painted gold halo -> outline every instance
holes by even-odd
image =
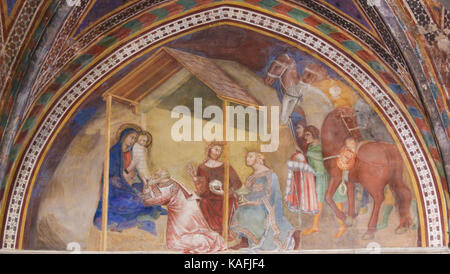
[[[134,129],[138,134],[141,134],[142,132],[142,128],[139,126],[133,123],[126,123],[122,125],[117,129],[116,136],[115,136],[117,141],[121,140],[120,139],[120,136],[123,131],[128,128]]]

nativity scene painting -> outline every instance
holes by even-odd
[[[146,53],[127,65],[96,89],[76,110],[58,133],[41,166],[31,197],[26,229],[29,233],[24,245],[29,249],[48,250],[64,250],[70,242],[80,243],[82,251],[139,251],[163,253],[234,253],[294,252],[341,249],[364,249],[373,241],[384,247],[415,247],[419,239],[419,220],[415,193],[410,175],[396,141],[375,109],[355,84],[337,69],[302,49],[256,32],[232,26],[217,26],[180,37]]]

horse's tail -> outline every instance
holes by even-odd
[[[389,185],[395,197],[396,205],[398,207],[400,216],[400,226],[409,226],[412,222],[410,215],[410,208],[412,197],[412,192],[409,174],[404,164],[400,154],[397,148],[388,150],[389,157],[391,164],[391,178],[389,181]]]

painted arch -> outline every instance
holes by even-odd
[[[441,179],[435,164],[440,159],[433,142],[424,138],[424,132],[431,132],[422,112],[417,106],[397,74],[370,48],[335,24],[293,3],[269,1],[230,1],[218,2],[202,1],[196,2],[180,1],[192,4],[184,6],[170,1],[138,13],[105,34],[71,59],[54,81],[46,86],[36,99],[27,114],[27,118],[16,136],[14,162],[11,166],[3,202],[1,243],[4,249],[21,249],[29,201],[36,177],[49,149],[60,130],[82,102],[104,82],[132,61],[174,39],[206,29],[224,25],[234,26],[275,38],[309,53],[338,72],[375,109],[393,136],[410,171],[419,208],[420,242],[422,247],[443,247],[448,245],[447,209]]]

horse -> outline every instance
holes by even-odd
[[[361,134],[364,140],[373,140],[382,141],[394,144],[394,141],[378,115],[373,108],[362,99],[360,98],[353,107],[357,123],[360,129]]]
[[[279,80],[281,84],[281,90],[283,95],[282,100],[282,109],[280,115],[280,120],[282,124],[287,124],[293,111],[300,113],[305,113],[305,116],[312,117],[310,123],[319,128],[322,123],[326,113],[333,109],[333,105],[330,99],[320,90],[309,84],[315,81],[319,81],[325,79],[328,75],[324,67],[317,64],[311,64],[306,67],[304,73],[300,77],[295,60],[285,53],[278,56],[270,65],[264,81],[267,86],[272,86],[275,81]]]
[[[353,136],[358,141],[362,139],[354,113],[351,108],[344,107],[335,109],[328,97],[321,91],[311,86],[310,84],[327,78],[328,74],[325,68],[317,64],[311,64],[306,67],[303,75],[299,76],[295,60],[287,54],[283,53],[277,57],[270,65],[264,81],[266,85],[272,86],[276,79],[280,81],[283,95],[282,102],[282,109],[280,118],[282,125],[289,122],[293,111],[299,112],[303,110],[306,116],[311,120],[315,118],[314,122],[309,121],[309,123],[321,129],[324,164],[331,177],[326,194],[326,201],[335,213],[337,217],[345,221],[347,225],[351,225],[356,216],[355,209],[355,183],[360,183],[369,193],[375,202],[367,231],[364,235],[363,239],[370,239],[374,237],[381,205],[384,200],[384,188],[388,184],[393,191],[400,210],[400,224],[395,231],[399,233],[408,229],[412,222],[409,211],[411,200],[411,192],[403,180],[403,162],[397,147],[391,143],[375,141],[361,141],[358,148],[356,164],[349,174],[349,179],[346,183],[348,200],[348,216],[338,208],[332,198],[337,189],[341,183],[343,171],[337,167],[337,158],[346,138]],[[365,119],[363,111],[357,115]]]
[[[409,210],[412,198],[411,192],[403,177],[404,165],[399,151],[395,145],[390,143],[377,141],[363,141],[359,142],[356,153],[356,161],[353,168],[349,172],[348,181],[346,182],[348,201],[348,211],[347,215],[338,208],[333,200],[333,196],[341,183],[343,171],[338,168],[337,161],[338,155],[347,138],[352,137],[356,140],[360,141],[361,137],[353,110],[347,107],[341,107],[334,110],[327,115],[321,128],[322,153],[324,158],[324,165],[330,175],[330,181],[325,195],[325,199],[327,203],[332,209],[338,218],[344,221],[350,226],[356,216],[355,209],[355,183],[359,183],[368,191],[374,202],[372,212],[366,233],[363,235],[363,239],[373,239],[375,234],[380,208],[384,199],[384,190],[386,185],[389,185],[394,194],[399,209],[400,223],[396,230],[399,234],[407,230],[412,224]]]

